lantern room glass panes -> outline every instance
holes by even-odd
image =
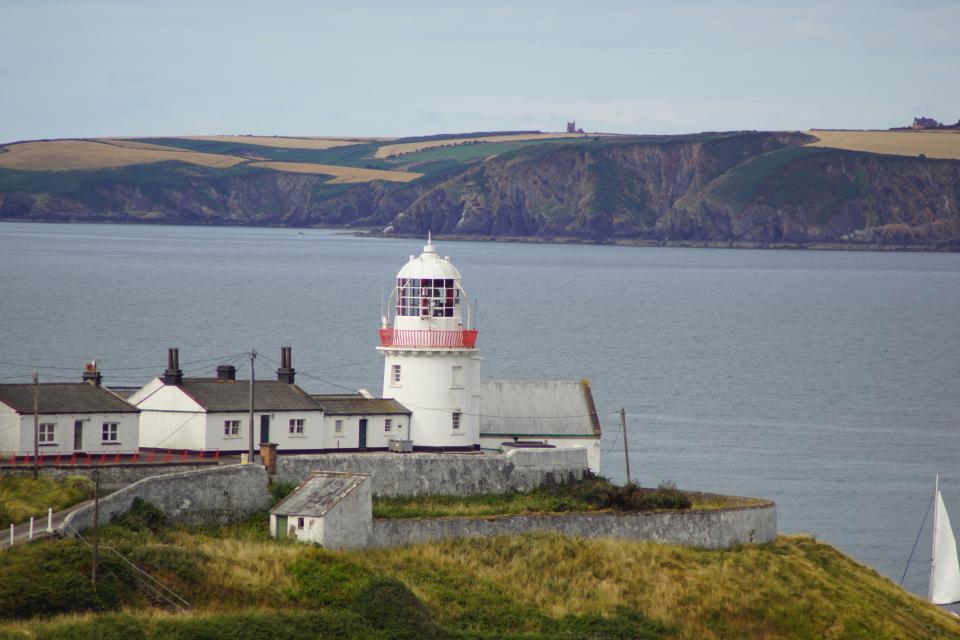
[[[460,303],[460,290],[456,287],[454,279],[438,279],[398,278],[397,293],[397,315],[401,316],[426,317],[454,317],[454,307]]]

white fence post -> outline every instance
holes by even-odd
[[[28,540],[32,540],[34,531],[34,518],[32,515],[29,522],[29,527]]]
[[[52,533],[53,532],[52,521],[52,508],[48,508],[48,519],[46,532],[48,533]]]
[[[11,523],[10,526],[10,546],[13,546],[14,542],[14,534],[15,528],[13,523]]]

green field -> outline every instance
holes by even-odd
[[[12,523],[18,524],[27,521],[32,516],[41,517],[47,515],[47,511],[50,507],[56,512],[93,497],[93,483],[83,476],[69,476],[61,481],[42,477],[35,480],[29,477],[7,477],[0,477],[0,529],[4,530]]]

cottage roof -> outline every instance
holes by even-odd
[[[600,437],[601,429],[589,384],[586,380],[578,381],[485,380],[480,384],[482,414],[479,419],[479,428],[481,435],[524,436],[542,437],[563,436]]]
[[[322,405],[326,415],[389,415],[398,414],[411,415],[411,411],[397,401],[391,398],[369,398],[359,394],[315,394],[311,397]]]
[[[200,378],[184,378],[178,387],[208,412],[240,412],[249,410],[249,381],[227,380]],[[296,385],[274,380],[257,380],[255,384],[254,399],[254,411],[322,411],[322,407],[308,394]]]
[[[103,387],[84,382],[78,383],[42,383],[37,386],[38,404],[38,412],[42,414],[120,413],[139,413],[138,409]],[[21,414],[33,413],[34,384],[1,384],[0,389],[0,401]]]
[[[367,480],[370,476],[366,474],[360,474],[345,472],[323,471],[316,471],[294,491],[271,510],[272,514],[278,515],[320,517],[324,515],[341,500]]]

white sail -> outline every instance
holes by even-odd
[[[947,512],[940,491],[938,477],[935,499],[933,537],[933,545],[929,591],[929,600],[935,604],[950,604],[960,601],[960,563],[958,559],[956,542]]]

